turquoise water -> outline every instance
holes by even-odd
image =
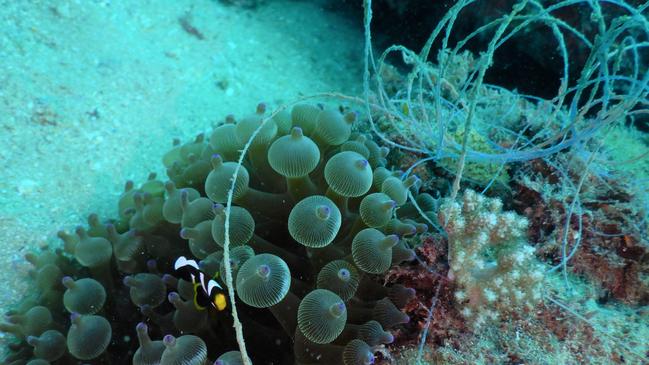
[[[114,364],[175,363],[172,356],[185,356],[190,364],[224,363],[416,364],[596,364],[649,362],[647,259],[648,180],[646,10],[615,1],[596,3],[566,2],[545,16],[535,2],[516,9],[505,2],[476,2],[463,9],[414,1],[374,1],[372,14],[357,3],[329,1],[6,1],[0,9],[0,252],[4,270],[0,271],[0,309],[9,314],[0,325],[0,344],[8,364]],[[97,286],[73,292],[73,281],[92,278]],[[453,19],[454,29],[430,36],[436,24]],[[201,267],[173,267],[181,255]],[[462,40],[484,24],[489,24],[464,46]],[[235,168],[239,188],[227,195]],[[231,259],[232,281],[221,265]],[[226,213],[230,224],[229,239],[223,235]],[[138,360],[145,351],[153,362]],[[247,152],[237,168],[240,149]]]

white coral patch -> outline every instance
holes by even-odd
[[[524,251],[519,251],[515,253],[513,257],[516,264],[520,265],[521,264],[526,260],[527,256]]]
[[[517,289],[513,292],[515,300],[519,302],[524,298],[525,294],[520,290]]]
[[[497,213],[501,211],[503,205],[500,199],[492,199],[489,204],[489,208],[492,213]]]
[[[530,256],[534,254],[535,250],[535,248],[529,245],[523,245],[522,250],[526,255]]]
[[[486,223],[489,228],[496,226],[497,222],[497,215],[493,213],[489,213],[486,217]]]
[[[459,231],[464,229],[465,227],[465,222],[464,218],[458,217],[455,221],[455,228]]]
[[[481,205],[483,205],[485,201],[485,197],[484,196],[480,194],[481,195],[477,195],[476,200],[477,203]]]
[[[473,311],[468,307],[464,307],[461,312],[461,315],[466,318],[469,318],[473,316]]]
[[[487,233],[485,232],[480,232],[478,235],[476,240],[478,245],[482,246],[488,243],[489,237]]]
[[[464,251],[461,251],[457,252],[455,256],[456,256],[456,260],[455,261],[459,264],[463,263],[464,262],[466,257],[466,253]]]
[[[518,220],[518,229],[523,230],[525,230],[527,227],[529,223],[527,219],[528,218],[522,217]]]
[[[459,290],[454,293],[455,299],[460,302],[463,302],[467,297],[466,293],[463,291]]]
[[[483,293],[486,300],[491,303],[495,302],[495,301],[497,298],[497,294],[492,290],[488,288],[487,288],[483,290]]]
[[[510,274],[511,279],[516,280],[518,280],[520,277],[521,276],[519,271],[517,270],[512,270]]]

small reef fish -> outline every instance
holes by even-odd
[[[227,305],[226,295],[224,290],[218,282],[214,278],[210,278],[200,270],[198,265],[195,260],[189,260],[182,255],[174,262],[174,269],[177,276],[192,283],[194,294],[194,305],[199,310],[204,310],[209,304],[219,311],[223,311]]]

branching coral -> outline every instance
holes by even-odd
[[[454,297],[462,307],[461,313],[476,325],[480,325],[489,319],[495,319],[504,314],[520,310],[525,307],[533,307],[542,300],[541,287],[544,271],[542,266],[534,257],[534,248],[526,243],[525,237],[528,221],[512,212],[502,212],[502,202],[495,198],[488,198],[467,189],[459,202],[446,202],[440,209],[440,221],[446,222],[445,228],[448,235],[450,256],[449,261],[450,267],[449,276],[459,285]]]

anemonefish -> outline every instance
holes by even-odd
[[[225,292],[219,283],[214,278],[210,278],[200,270],[198,265],[195,260],[187,260],[184,256],[180,256],[174,263],[174,269],[177,276],[192,283],[194,291],[194,305],[199,310],[203,310],[209,305],[220,311],[225,310],[227,303]]]

